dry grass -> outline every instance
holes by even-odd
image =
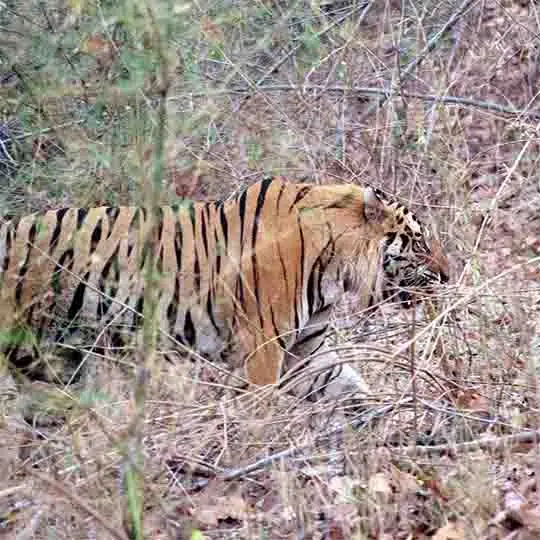
[[[0,440],[0,532],[14,538],[126,538],[132,527],[128,505],[140,494],[126,493],[126,469],[142,477],[144,531],[147,538],[360,538],[514,539],[539,538],[540,522],[538,499],[539,448],[531,431],[539,429],[538,362],[540,358],[540,227],[538,38],[540,10],[534,1],[486,0],[467,2],[275,2],[151,3],[151,18],[144,2],[44,2],[23,0],[0,3],[0,140],[0,215],[10,215],[59,205],[117,203],[224,196],[270,172],[317,182],[368,181],[402,198],[434,224],[452,261],[452,284],[441,293],[438,306],[411,314],[385,307],[368,318],[355,312],[354,297],[336,314],[334,344],[343,360],[355,362],[375,390],[367,411],[379,411],[378,420],[359,429],[341,428],[332,403],[305,404],[279,392],[234,393],[220,374],[206,365],[158,363],[137,402],[133,390],[137,379],[111,359],[100,363],[93,385],[81,394],[37,386],[15,393],[8,377],[2,378]],[[160,125],[158,106],[164,63],[172,76],[167,100],[166,175],[158,194],[148,186],[158,154],[153,144]],[[447,32],[432,40],[462,5],[462,11]],[[131,444],[140,445],[144,460],[134,463]],[[40,423],[28,424],[29,410],[39,414]],[[121,360],[133,364],[134,356],[128,352]],[[144,406],[144,422],[133,422]],[[372,106],[390,91],[387,102]]]

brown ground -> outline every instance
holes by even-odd
[[[427,42],[458,10],[458,2],[388,2],[376,4],[360,22],[361,5],[337,2],[322,5],[275,2],[199,6],[176,4],[188,21],[166,43],[174,74],[168,103],[167,180],[162,199],[222,197],[270,172],[319,182],[368,181],[401,197],[434,224],[451,259],[452,281],[435,311],[423,310],[413,324],[411,314],[388,311],[358,322],[352,297],[336,316],[334,341],[346,358],[357,363],[374,389],[373,404],[394,403],[377,424],[357,430],[328,427],[330,404],[298,404],[286,395],[251,393],[240,398],[204,383],[217,379],[211,370],[189,371],[167,365],[153,375],[147,389],[143,424],[137,424],[132,377],[112,363],[101,365],[93,390],[83,398],[92,408],[78,406],[66,392],[33,406],[49,424],[32,427],[20,416],[34,392],[14,393],[7,377],[0,400],[0,536],[23,538],[127,538],[121,519],[129,497],[121,487],[127,462],[125,445],[140,439],[144,452],[144,522],[147,538],[296,538],[336,540],[348,538],[525,539],[540,538],[539,453],[526,430],[539,427],[538,365],[540,358],[540,280],[539,73],[540,8],[532,1],[476,0],[429,52],[422,53]],[[67,204],[141,201],[154,155],[150,142],[155,129],[138,125],[155,97],[156,80],[147,73],[128,88],[118,73],[132,66],[136,40],[155,50],[150,21],[125,14],[128,37],[105,32],[99,13],[77,2],[48,7],[26,0],[0,11],[0,25],[7,30],[0,38],[0,93],[5,121],[18,117],[28,135],[10,148],[18,163],[16,172],[0,169],[0,210],[4,215]],[[358,88],[380,90],[392,84],[404,92],[367,115],[376,98]],[[411,443],[429,433],[440,447],[413,450]],[[270,459],[255,470],[232,472],[265,457]],[[292,447],[300,449],[279,459],[269,458]],[[420,65],[407,71],[408,64],[423,55]],[[395,447],[381,447],[391,433]],[[287,56],[275,73],[268,69]],[[257,80],[258,91],[245,98]],[[432,321],[447,308],[450,315]]]

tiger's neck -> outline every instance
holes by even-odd
[[[344,292],[351,292],[359,296],[361,306],[367,308],[377,286],[381,270],[381,256],[382,228],[376,224],[369,223],[365,218],[364,209],[363,188],[353,185],[337,185],[335,186],[314,186],[302,201],[298,209],[306,244],[311,243],[319,248],[316,252],[322,249],[321,260],[326,261],[322,288],[326,303],[337,301]],[[339,291],[335,286],[339,283]]]

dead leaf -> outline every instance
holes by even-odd
[[[32,155],[34,160],[42,162],[45,162],[54,157],[65,154],[64,148],[61,142],[56,139],[42,135],[33,140],[32,145]]]
[[[463,526],[457,523],[450,522],[441,528],[437,530],[433,537],[433,540],[461,540],[465,538],[465,532]]]
[[[201,18],[201,30],[205,37],[210,41],[214,43],[222,43],[224,40],[224,35],[220,27],[206,15]]]
[[[428,478],[424,483],[425,487],[429,489],[438,497],[445,502],[448,502],[449,498],[448,497],[440,486],[436,479],[432,478]]]
[[[384,499],[389,499],[393,492],[390,480],[387,474],[383,472],[379,472],[370,477],[368,484],[368,490],[371,495],[377,497]]]
[[[535,255],[539,255],[540,253],[540,238],[537,238],[533,236],[529,236],[525,239],[525,243],[527,247],[533,251]]]
[[[90,36],[82,43],[80,48],[81,52],[88,54],[95,55],[100,54],[109,49],[109,40],[104,39],[103,37],[98,34]]]
[[[330,489],[336,493],[335,503],[347,503],[353,501],[353,491],[354,487],[358,485],[358,481],[356,481],[349,477],[343,476],[335,476],[330,479],[329,485]]]
[[[232,519],[242,521],[246,518],[247,507],[246,503],[242,497],[238,495],[232,495],[228,496],[212,497],[206,499],[202,505],[197,504],[193,513],[193,517],[202,525],[213,527],[217,527],[220,520]]]
[[[98,65],[98,69],[102,71],[108,70],[113,63],[117,55],[119,49],[122,45],[122,41],[108,39],[99,34],[95,34],[89,37],[80,45],[80,51],[84,53],[95,57]]]
[[[341,526],[337,522],[332,522],[329,526],[324,536],[324,540],[345,540],[347,537]]]
[[[540,507],[537,505],[527,501],[519,494],[510,489],[504,496],[504,504],[506,516],[519,524],[530,532],[534,532],[540,535]]]
[[[419,485],[415,477],[409,473],[405,472],[395,469],[393,472],[393,478],[396,489],[398,489],[401,495],[406,495],[416,493],[419,488]]]
[[[456,406],[461,409],[478,413],[489,413],[489,404],[487,398],[471,390],[459,392],[456,401]]]

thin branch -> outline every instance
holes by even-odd
[[[477,450],[500,450],[516,444],[533,443],[537,445],[540,441],[540,430],[529,430],[509,435],[484,438],[461,442],[448,443],[437,445],[410,445],[402,446],[390,444],[376,444],[380,447],[388,446],[394,453],[409,456],[423,456],[437,454],[464,452],[469,452]],[[224,481],[229,481],[244,477],[254,472],[258,471],[284,459],[294,458],[311,447],[316,443],[322,442],[343,429],[343,425],[319,435],[314,442],[296,447],[291,447],[260,459],[243,467],[225,470],[211,479],[203,479],[191,485],[189,490],[199,490],[204,488],[214,479],[220,479]],[[407,398],[399,402],[385,405],[364,413],[364,418],[355,422],[356,429],[361,429],[374,419],[396,408],[411,405],[411,398]],[[482,418],[470,418],[481,422]],[[428,404],[422,400],[423,405]],[[456,412],[449,410],[445,412]]]
[[[229,481],[237,479],[264,468],[285,458],[292,458],[313,446],[314,443],[309,443],[296,447],[291,447],[260,459],[244,467],[224,470],[220,475],[214,477],[225,481]],[[411,401],[409,397],[401,401],[383,405],[379,407],[365,411],[352,423],[355,428],[359,430],[371,423],[374,419],[382,416],[390,411],[403,406],[409,406]],[[320,442],[342,431],[344,426],[339,426],[329,431],[319,434],[316,438],[314,442]],[[190,490],[199,490],[207,486],[211,479],[203,479],[190,485]]]
[[[63,495],[71,502],[83,510],[92,517],[114,538],[118,540],[129,540],[123,532],[112,527],[109,523],[108,519],[102,516],[92,507],[69,488],[62,483],[42,473],[35,470],[31,467],[27,467],[26,471]]]
[[[444,34],[454,26],[460,19],[472,6],[477,0],[464,0],[463,2],[438,32],[436,32],[416,58],[409,62],[405,68],[400,74],[399,82],[406,80],[412,73],[423,61],[427,56],[437,45]],[[387,101],[389,97],[398,91],[399,85],[393,83],[390,93],[383,95],[362,114],[359,120],[359,124],[363,122],[380,107]]]
[[[315,37],[320,38],[334,28],[362,9],[357,26],[362,22],[367,15],[370,9],[376,0],[369,0],[358,6],[337,19],[331,24],[315,34]],[[258,90],[267,78],[278,69],[303,46],[301,42],[288,51],[278,60],[267,69],[259,79],[255,82],[247,99],[251,96],[253,92]],[[245,101],[239,105],[238,111],[245,102]]]
[[[24,133],[23,134],[12,137],[15,140],[21,140],[41,135],[59,130],[64,128],[82,124],[87,120],[85,119],[78,119],[76,120],[70,121],[45,128],[36,131]]]
[[[529,443],[538,444],[540,441],[540,430],[531,430],[509,435],[494,437],[490,437],[457,443],[451,443],[429,446],[418,446],[392,447],[392,452],[400,453],[404,453],[409,456],[422,456],[434,454],[438,454],[464,452],[469,452],[477,450],[502,450],[512,445]]]
[[[393,95],[411,99],[419,99],[428,102],[435,102],[443,104],[456,105],[475,108],[508,115],[526,117],[540,121],[540,111],[536,110],[531,111],[524,109],[520,109],[487,101],[483,101],[459,96],[426,94],[401,90],[397,89]],[[361,95],[390,97],[391,93],[389,89],[369,87],[324,86],[314,84],[312,85],[266,85],[259,87],[260,91],[268,92],[307,91],[334,92]],[[169,100],[176,100],[188,97],[192,98],[232,94],[243,94],[252,93],[250,88],[231,88],[205,92],[192,93],[169,97]]]

